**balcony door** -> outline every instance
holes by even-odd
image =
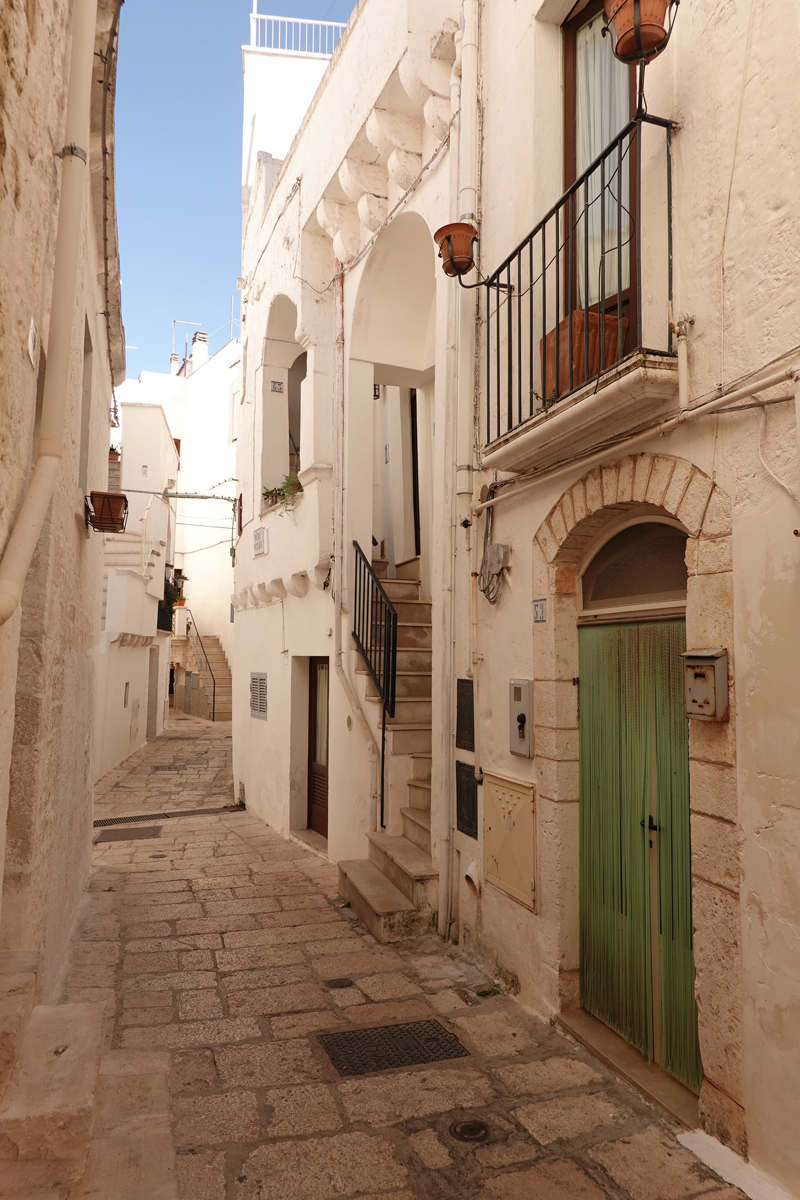
[[[565,182],[568,189],[589,172],[577,188],[566,217],[565,293],[578,325],[589,324],[585,334],[592,345],[592,368],[604,370],[635,345],[635,306],[631,304],[631,281],[634,271],[633,257],[634,203],[630,182],[634,175],[635,135],[630,135],[601,158],[632,118],[635,104],[635,72],[614,58],[611,35],[603,36],[603,0],[589,0],[565,23]]]

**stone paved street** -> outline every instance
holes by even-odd
[[[332,1200],[338,1198],[413,1200],[680,1200],[700,1195],[717,1200],[743,1199],[676,1142],[677,1126],[555,1028],[535,1019],[435,937],[391,947],[380,947],[337,899],[337,867],[242,811],[165,820],[157,837],[134,839],[147,825],[121,827],[132,839],[96,843],[94,870],[63,982],[61,1000],[100,1000],[107,1008],[106,1046],[90,1175],[77,1195],[84,1197],[202,1200]],[[128,760],[98,792],[103,817],[230,801],[230,728],[178,717],[163,737]],[[437,1019],[469,1049],[468,1057],[351,1078],[340,1077],[316,1037],[317,1033],[423,1020]],[[450,1126],[467,1118],[488,1124],[488,1141],[467,1145],[451,1136]],[[187,767],[176,775],[151,769],[180,759]],[[333,988],[327,983],[345,978],[353,985]]]

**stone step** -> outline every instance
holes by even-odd
[[[407,781],[409,803],[410,807],[430,811],[431,807],[431,779],[421,779],[413,778]]]
[[[75,1182],[84,1175],[93,1131],[95,1097],[103,1044],[105,1006],[101,1004],[68,1004],[34,1007],[29,1018],[13,1074],[0,1103],[0,1172],[5,1194],[22,1194]]]
[[[387,574],[389,565],[387,559],[373,558],[371,561],[372,568],[376,576],[381,579],[385,578]]]
[[[398,618],[398,623],[425,624],[430,624],[432,619],[432,605],[430,601],[416,600],[398,600],[394,605]]]
[[[388,752],[394,755],[407,755],[417,753],[430,754],[432,747],[432,735],[430,722],[412,722],[403,724],[387,723],[386,729]]]
[[[395,570],[396,578],[416,581],[420,581],[420,560],[418,555],[395,565]]]
[[[397,670],[396,675],[396,699],[431,698],[431,672],[410,672]],[[370,676],[368,674],[367,696],[371,698],[377,696],[377,690]]]
[[[431,855],[431,817],[430,810],[411,807],[400,809],[402,820],[404,837],[417,846],[427,855]]]
[[[432,650],[432,625],[428,624],[422,624],[402,623],[398,622],[397,633],[397,644],[398,650],[409,650],[413,649],[426,650]]]
[[[412,755],[412,771],[415,780],[426,780],[430,782],[432,771],[432,760],[430,754],[420,754],[416,753]]]
[[[420,911],[436,911],[438,907],[438,871],[433,865],[430,855],[403,836],[397,837],[377,830],[366,834],[369,844],[369,858],[387,879]]]
[[[387,717],[387,730],[394,724],[404,724],[420,722],[430,725],[431,719],[432,701],[423,699],[396,698],[395,705],[395,717]],[[376,695],[367,694],[366,701],[373,706],[380,705],[380,698]]]
[[[418,581],[399,579],[394,579],[382,578],[381,585],[393,604],[400,600],[419,600],[420,584]]]
[[[428,649],[403,649],[398,646],[397,653],[396,666],[398,671],[422,672],[430,674],[432,670],[432,651]]]
[[[26,1026],[36,999],[36,978],[38,966],[38,955],[34,953],[16,952],[0,952],[0,1097],[2,1097],[11,1075],[14,1063],[18,1057],[20,1047]]]
[[[402,939],[415,931],[419,915],[415,906],[368,860],[344,860],[339,862],[339,895],[349,902],[353,911],[379,943]]]

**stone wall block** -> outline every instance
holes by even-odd
[[[574,594],[576,591],[576,572],[574,566],[567,564],[556,563],[552,569],[552,579],[551,586],[553,591],[560,594]]]
[[[633,500],[637,502],[644,502],[652,466],[653,456],[647,452],[636,456],[634,463]]]
[[[558,552],[559,544],[553,534],[548,521],[546,519],[540,527],[536,535],[545,558],[548,562],[552,562]]]
[[[741,1070],[742,1026],[741,929],[738,897],[695,878],[693,888],[694,957],[696,970],[695,989],[698,1006],[700,1048],[705,1077],[739,1103],[742,1098],[742,1074]]]
[[[748,1147],[744,1109],[706,1078],[702,1084],[699,1102],[699,1116],[702,1129],[746,1160],[748,1155]]]
[[[732,533],[731,516],[731,505],[729,497],[717,487],[715,486],[710,497],[703,522],[702,530],[705,536],[712,537],[726,535]]]
[[[694,471],[692,464],[682,459],[676,459],[674,469],[662,503],[664,508],[669,512],[675,514],[681,502],[687,486]]]
[[[578,801],[579,778],[579,766],[577,761],[563,761],[536,755],[535,766],[538,794],[559,803],[574,803]]]
[[[549,518],[549,523],[553,534],[560,548],[566,539],[568,531],[560,503],[551,511]]]
[[[605,506],[610,506],[617,503],[618,467],[616,460],[601,464],[602,482],[602,489]]]
[[[728,536],[709,538],[701,535],[698,545],[697,574],[707,574],[732,571],[732,538]]]
[[[630,502],[633,498],[633,489],[634,459],[630,456],[626,456],[619,461],[618,468],[618,474],[617,497],[618,502]]]
[[[585,476],[585,482],[587,509],[590,514],[595,512],[603,507],[602,484],[601,472],[599,468],[595,468]]]
[[[713,485],[708,477],[703,473],[696,471],[689,482],[676,514],[678,518],[690,533],[695,535],[700,531]]]
[[[539,598],[545,597],[550,590],[548,561],[545,557],[543,548],[535,537],[532,544],[532,583],[534,597]]]
[[[735,727],[732,715],[730,720],[725,722],[710,722],[694,720],[689,720],[689,742],[690,760],[733,765],[736,760]]]
[[[740,852],[741,834],[737,825],[692,811],[691,823],[692,873],[697,877],[733,892],[738,892],[741,876]]]
[[[690,804],[693,812],[720,818],[727,821],[735,822],[738,814],[736,772],[730,765],[726,764],[690,761]]]
[[[685,559],[688,575],[696,575],[698,567],[698,538],[687,537]]]
[[[536,724],[554,728],[577,727],[577,689],[571,682],[534,680],[534,710]]]
[[[733,584],[731,572],[722,572],[714,574],[691,576],[688,581],[686,627],[687,649],[727,648],[730,657],[733,646]]]
[[[571,492],[567,491],[562,496],[560,503],[564,518],[565,526],[568,532],[572,531],[577,523],[573,506]]]
[[[556,729],[535,724],[534,729],[536,752],[544,757],[566,761],[577,761],[579,752],[579,737],[577,728],[567,729]]]
[[[675,465],[675,459],[661,455],[656,455],[653,460],[652,467],[645,497],[647,502],[661,506]]]
[[[583,480],[579,480],[570,490],[576,523],[580,523],[587,515],[587,511],[586,498]]]

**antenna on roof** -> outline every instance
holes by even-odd
[[[186,321],[179,319],[173,319],[172,324],[172,354],[175,354],[175,332],[176,334],[175,326],[180,323],[197,328],[203,328],[203,322]]]

